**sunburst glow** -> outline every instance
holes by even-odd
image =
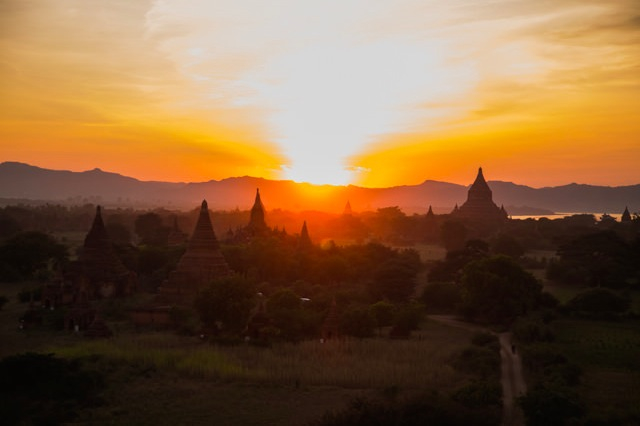
[[[40,0],[31,3],[0,2],[0,45],[2,89],[0,142],[4,158],[58,168],[83,169],[99,167],[146,179],[195,180],[248,175],[321,183],[385,186],[435,179],[463,182],[479,162],[493,170],[496,177],[534,185],[559,184],[574,180],[608,184],[634,183],[639,177],[634,159],[640,158],[638,110],[640,106],[639,12],[634,0],[579,2],[571,0],[474,3],[460,0],[446,2],[409,0],[387,1],[348,0],[343,2],[163,0],[148,1]],[[576,161],[566,162],[567,153],[576,155]]]

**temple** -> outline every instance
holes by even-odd
[[[474,182],[469,189],[466,202],[460,207],[456,206],[451,214],[456,217],[478,223],[499,223],[508,219],[507,213],[504,209],[504,207],[500,208],[493,202],[492,196],[492,192],[484,178],[482,168],[479,168],[477,176]]]
[[[631,215],[628,209],[628,206],[626,206],[624,211],[621,216],[621,222],[626,223],[628,223],[632,221]]]
[[[97,205],[96,214],[92,226],[85,238],[78,260],[79,271],[87,280],[89,284],[89,298],[94,298],[130,295],[134,290],[135,284],[131,273],[123,264],[116,254],[108,235],[101,214],[101,207]]]
[[[299,247],[304,249],[308,248],[312,246],[312,242],[309,234],[306,221],[304,221],[301,231],[299,241]]]
[[[222,254],[210,219],[207,203],[205,199],[202,203],[197,223],[184,255],[180,258],[175,271],[171,272],[167,281],[160,290],[161,298],[175,302],[180,301],[186,296],[195,294],[197,290],[207,285],[214,279],[227,276],[231,273],[227,263]]]
[[[341,213],[345,216],[352,216],[353,213],[350,201],[347,201],[347,202],[343,210],[343,213]]]
[[[250,221],[248,225],[248,230],[252,235],[260,234],[264,233],[267,229],[265,218],[265,209],[263,204],[261,200],[259,189],[257,189],[254,204],[250,212]]]

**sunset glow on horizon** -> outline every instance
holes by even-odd
[[[138,0],[0,0],[0,161],[20,161],[51,169],[87,170],[95,167],[145,180],[200,181],[245,175],[326,184],[353,184],[376,187],[419,183],[427,179],[469,184],[482,165],[489,180],[504,180],[537,187],[561,185],[573,182],[606,185],[640,184],[640,6],[636,0],[560,0],[552,2],[499,0],[489,2],[417,0],[278,1]]]

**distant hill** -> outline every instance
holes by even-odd
[[[263,201],[268,209],[341,211],[348,200],[355,212],[397,205],[407,213],[425,213],[430,204],[436,213],[446,213],[456,204],[460,205],[465,201],[468,187],[449,183],[427,180],[421,184],[383,188],[365,188],[351,185],[347,186],[315,185],[283,180],[278,181],[251,177],[237,177],[193,183],[175,183],[140,180],[96,169],[83,172],[76,172],[45,169],[17,162],[0,162],[0,197],[5,205],[20,200],[28,200],[69,204],[99,203],[110,206],[159,207],[190,209],[206,198],[212,209],[247,209],[252,205],[256,188],[260,188]],[[533,188],[508,182],[489,181],[496,204],[503,205],[512,214],[548,214],[552,212],[598,212],[621,213],[627,205],[631,211],[640,211],[640,185],[611,187],[571,184],[557,187]]]

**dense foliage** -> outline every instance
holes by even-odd
[[[55,425],[71,421],[76,415],[77,410],[98,402],[98,396],[103,387],[102,376],[94,372],[87,372],[82,369],[80,362],[57,358],[50,354],[26,353],[5,358],[0,361],[0,418],[3,424],[22,424]]]
[[[510,258],[505,256],[496,256],[472,262],[465,267],[461,282],[462,288],[462,310],[467,317],[494,323],[510,323],[517,317],[530,311],[536,306],[542,291],[542,285],[528,272]]]

